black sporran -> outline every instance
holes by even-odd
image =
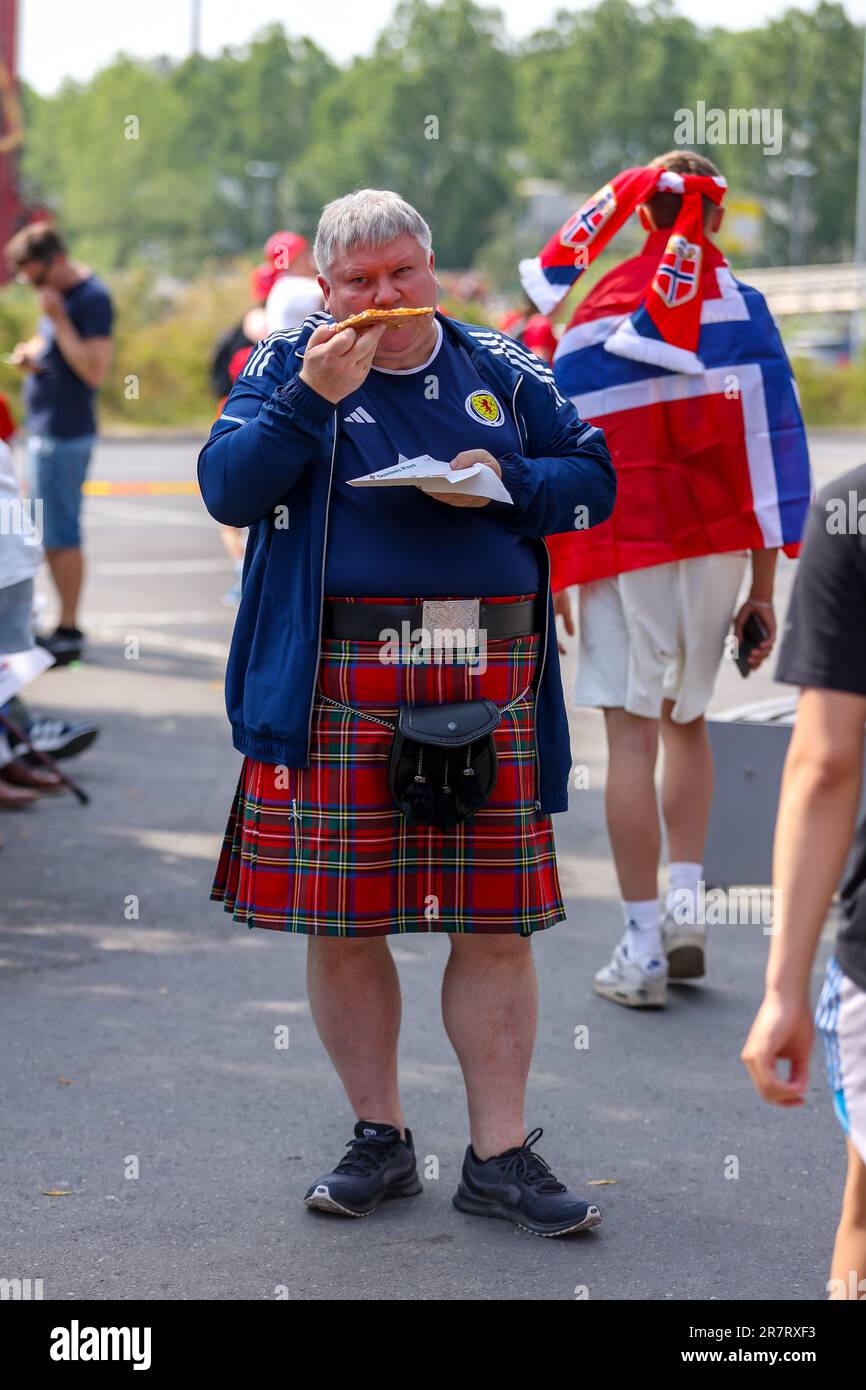
[[[431,705],[401,706],[389,758],[388,784],[397,805],[408,822],[447,829],[467,820],[489,801],[497,779],[497,758],[493,732],[500,722],[501,710],[492,700],[482,698],[474,700]]]

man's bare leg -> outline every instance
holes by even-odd
[[[55,549],[46,549],[46,557],[52,577],[60,599],[59,626],[73,628],[77,626],[77,612],[83,580],[83,553],[79,547],[66,547]]]
[[[830,1298],[866,1298],[866,1167],[856,1148],[849,1139],[848,1144],[848,1171],[841,1215],[834,1246],[831,1271]]]
[[[405,1128],[398,1087],[397,1059],[401,1012],[401,995],[397,970],[385,937],[369,939],[320,937],[308,937],[307,986],[312,1016],[319,1035],[342,1082],[356,1118],[391,1124],[405,1137]]]
[[[664,700],[662,709],[661,736],[663,751],[662,810],[669,846],[670,861],[703,863],[706,839],[713,794],[714,771],[712,755],[705,719],[701,717],[684,724],[675,722],[671,717],[673,702]]]
[[[609,755],[605,799],[607,827],[622,898],[626,901],[646,901],[656,898],[661,836],[655,781],[659,721],[631,714],[621,708],[604,709]]]
[[[705,974],[706,960],[699,906],[706,839],[713,794],[714,768],[705,719],[700,717],[687,723],[678,723],[672,719],[673,702],[665,701],[662,710],[661,733],[663,749],[662,811],[669,844],[669,884],[666,902],[667,939],[666,944],[670,977],[679,980],[699,979]]]
[[[481,1161],[522,1144],[526,1134],[524,1115],[525,1093],[536,1032],[537,1014],[537,983],[530,938],[516,936],[451,935],[449,939],[451,950],[442,981],[442,1013],[446,1031],[460,1062],[466,1090],[472,1148]]]

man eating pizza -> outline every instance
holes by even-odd
[[[571,757],[556,647],[545,536],[573,525],[577,507],[596,525],[613,509],[614,477],[604,439],[556,390],[550,368],[502,334],[433,313],[437,292],[430,228],[418,212],[392,191],[363,189],[323,209],[314,250],[327,313],[310,317],[298,332],[274,333],[253,351],[199,457],[199,481],[207,507],[219,522],[251,528],[225,690],[234,746],[245,755],[211,893],[239,923],[308,937],[307,978],[312,1018],[357,1120],[345,1156],[305,1190],[307,1207],[347,1217],[368,1216],[382,1200],[420,1193],[413,1135],[404,1118],[396,1067],[402,998],[389,935],[445,932],[451,945],[442,988],[443,1024],[463,1070],[471,1132],[453,1205],[468,1214],[502,1218],[540,1236],[560,1236],[598,1224],[599,1209],[557,1180],[533,1146],[542,1131],[527,1131],[523,1108],[538,1011],[531,936],[564,919],[550,813],[566,810]],[[397,720],[421,706],[442,722],[440,745],[467,711],[494,710],[495,779],[453,825],[429,819],[429,807],[475,774],[471,742],[461,747],[428,800],[393,795],[388,773]],[[351,480],[427,452],[458,470],[479,462],[500,476],[511,501],[402,488],[354,488]],[[485,661],[404,662],[385,655],[386,635],[406,622],[438,632],[437,620],[461,630],[469,613],[484,643]],[[428,786],[437,748],[428,746],[410,766],[416,787]]]

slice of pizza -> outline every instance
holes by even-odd
[[[335,331],[339,332],[348,327],[359,329],[369,325],[384,321],[389,329],[397,329],[402,326],[403,321],[409,317],[428,316],[434,313],[433,307],[408,307],[385,310],[371,308],[351,316],[335,325]]]

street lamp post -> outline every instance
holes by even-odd
[[[281,168],[275,161],[255,160],[246,163],[245,172],[252,179],[262,181],[262,194],[260,199],[261,213],[264,229],[262,239],[263,243],[276,227],[276,210],[275,183]]]
[[[789,213],[789,264],[794,265],[803,265],[807,257],[808,218],[808,181],[816,172],[815,166],[805,159],[786,159],[783,166],[784,170],[791,178],[791,191]]]
[[[200,52],[200,32],[201,10],[201,0],[191,0],[191,53],[195,55]]]
[[[866,332],[864,321],[864,290],[866,286],[866,31],[864,31],[864,56],[861,92],[858,162],[854,258],[856,270],[856,306],[851,316],[850,353],[853,361],[862,353]]]

